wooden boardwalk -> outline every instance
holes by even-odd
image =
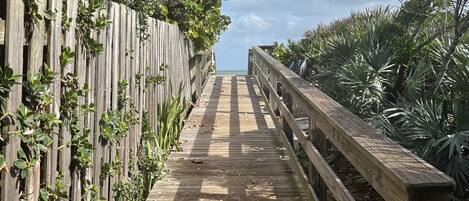
[[[148,200],[175,200],[179,201],[188,200],[260,200],[304,200],[304,194],[295,175],[288,165],[288,157],[286,151],[277,134],[275,126],[271,117],[265,109],[265,104],[257,88],[248,76],[219,76],[211,78],[199,103],[192,112],[181,135],[182,152],[174,152],[170,155],[167,165],[171,172],[154,186]]]

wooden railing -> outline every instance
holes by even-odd
[[[205,51],[200,52],[192,57],[191,56],[190,63],[190,79],[192,94],[195,98],[199,97],[202,93],[209,78],[211,74],[215,73],[215,54],[213,48]]]
[[[338,150],[385,200],[390,201],[443,201],[449,199],[449,194],[454,190],[454,183],[452,179],[398,144],[383,135],[309,83],[290,70],[259,47],[253,47],[249,54],[249,63],[250,73],[255,78],[269,105],[270,110],[273,115],[276,110],[280,111],[283,129],[281,136],[293,146],[294,135],[309,158],[310,165],[307,177],[301,167],[296,168],[300,180],[307,191],[313,189],[309,194],[312,200],[327,200],[327,188],[336,200],[354,200],[351,193],[330,166],[325,159],[325,148],[327,140]],[[293,110],[294,104],[309,120],[309,129],[306,133],[297,123]],[[291,158],[296,159],[295,154],[290,154]],[[280,121],[275,118],[276,124],[280,125]]]

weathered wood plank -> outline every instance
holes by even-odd
[[[101,67],[103,74],[98,78],[102,80],[100,84],[103,85],[99,88],[102,88],[103,108],[103,113],[111,109],[111,80],[112,76],[111,72],[112,64],[112,53],[113,49],[112,45],[113,33],[113,24],[110,24],[104,29],[100,35],[101,39],[100,39],[103,44],[104,48],[102,58],[103,60],[101,66],[99,68]],[[112,160],[113,160],[110,156],[110,142],[103,142],[101,137],[102,159],[102,166],[107,164],[111,164]],[[110,200],[111,198],[109,196],[112,189],[109,185],[111,175],[106,175],[101,178],[102,185],[102,194],[105,200]],[[104,13],[112,20],[113,15],[113,10],[109,7],[112,4],[108,4],[107,13]],[[100,116],[101,120],[101,114]]]
[[[76,57],[75,61],[74,72],[77,77],[80,86],[83,86],[87,81],[87,76],[88,72],[86,50],[85,50],[81,41],[77,41],[75,48]],[[84,172],[84,176],[77,168],[72,174],[72,184],[71,201],[78,201],[82,200],[81,185],[82,185],[81,176],[87,180],[91,181],[91,168],[89,168]],[[82,131],[87,128],[88,122],[88,114],[78,111],[78,128]],[[87,98],[83,97],[78,97],[78,104],[81,105],[88,104]],[[88,93],[84,96],[89,97]],[[83,200],[89,200],[84,197]]]
[[[127,28],[128,19],[127,13],[127,9],[124,5],[119,5],[119,23],[120,27],[119,36],[119,52],[118,81],[125,80],[126,78],[126,74],[127,58],[126,54],[127,48],[127,38],[128,40],[127,33],[128,35]],[[126,147],[126,137],[118,143],[117,148],[117,153],[119,157],[122,162],[121,170],[119,179],[127,178],[128,172],[128,159],[126,150],[125,145]],[[118,83],[116,87],[118,88]]]
[[[60,62],[60,57],[62,50],[61,44],[62,40],[62,29],[61,25],[62,21],[62,0],[49,0],[48,3],[48,10],[56,10],[56,15],[55,20],[51,21],[50,26],[50,31],[48,37],[48,54],[47,62],[53,71],[57,74],[58,78],[54,80],[51,86],[52,93],[54,100],[50,108],[51,112],[58,118],[60,118],[61,89],[61,81],[60,77],[62,72]],[[46,183],[51,186],[55,186],[57,171],[58,156],[59,138],[59,129],[56,128],[51,134],[52,140],[52,146],[47,154],[47,159],[45,171],[46,179]]]
[[[287,159],[296,155],[287,153],[286,148],[279,140],[275,132],[275,125],[266,123],[272,121],[269,115],[261,110],[261,106],[265,103],[259,103],[258,90],[254,88],[251,80],[243,76],[221,76],[213,79],[204,92],[204,97],[210,97],[212,101],[207,104],[199,104],[197,108],[215,108],[205,113],[211,118],[202,117],[198,115],[190,116],[188,122],[198,122],[210,127],[218,123],[226,125],[218,132],[206,132],[200,128],[204,125],[187,123],[181,135],[183,146],[183,152],[172,152],[167,163],[171,171],[164,180],[157,182],[150,195],[150,200],[162,200],[167,199],[180,200],[219,199],[248,200],[266,200],[270,199],[291,200],[307,200],[303,189],[298,186],[298,179],[292,171],[292,166],[287,161],[295,162],[298,168],[299,162]],[[235,136],[242,135],[245,126],[244,121],[244,112],[238,112],[239,102],[250,102],[250,107],[256,111],[250,119],[252,127],[241,141]],[[225,107],[219,106],[228,106],[232,112],[228,114],[223,113]],[[231,94],[230,98],[224,98],[223,92]],[[272,132],[266,132],[262,128],[269,124],[268,129]],[[249,94],[249,96],[240,96],[236,94]],[[303,172],[304,182],[308,182]],[[221,112],[222,116],[216,116]],[[222,111],[217,111],[218,107]]]
[[[6,0],[6,18],[7,18],[5,26],[5,65],[13,69],[13,73],[17,75],[23,75],[23,42],[24,28],[23,24],[24,20],[24,4],[22,1],[12,0]],[[19,190],[19,173],[16,169],[13,164],[17,159],[17,152],[20,146],[20,138],[14,135],[10,135],[3,151],[6,163],[6,171],[1,171],[1,185],[0,200],[10,200],[14,201],[18,200]],[[6,111],[11,112],[15,112],[22,100],[22,90],[21,85],[14,85],[8,96],[6,103]],[[16,130],[15,126],[9,125],[4,131],[8,133],[13,132]],[[17,81],[21,84],[21,78]]]
[[[28,73],[34,75],[38,73],[43,65],[43,57],[45,34],[46,33],[45,26],[45,21],[42,19],[38,19],[38,23],[34,24],[29,43],[28,60]],[[45,1],[38,1],[38,14],[42,16],[44,15],[45,10],[47,6]],[[0,36],[1,34],[1,27],[0,29]]]
[[[131,100],[134,104],[135,98],[136,88],[135,79],[138,57],[138,42],[137,23],[137,18],[135,10],[131,10],[130,14],[131,20],[131,24],[130,29],[131,33],[130,50],[130,65],[128,70],[128,74],[129,92],[128,94],[130,98],[131,96]],[[137,155],[136,146],[137,148],[136,130],[135,125],[129,129],[129,142],[130,160],[137,161]],[[134,168],[136,168],[137,163],[134,163]]]
[[[325,157],[326,151],[326,142],[327,144],[326,136],[318,129],[317,128],[315,119],[313,117],[309,119],[309,139],[317,149],[323,158],[327,158],[327,154]],[[327,187],[316,168],[314,164],[315,163],[309,163],[309,175],[308,175],[313,188],[318,195],[319,199],[324,200],[327,198]]]
[[[306,153],[321,177],[327,185],[334,196],[338,200],[346,200],[353,201],[354,199],[348,190],[322,156],[318,149],[308,139],[306,135],[296,122],[295,117],[291,113],[291,109],[286,104],[282,102],[279,96],[275,93],[272,93],[275,91],[272,85],[267,81],[267,77],[260,69],[257,64],[253,64],[253,68],[256,73],[257,77],[264,81],[264,82],[269,84],[265,85],[270,93],[271,100],[275,101],[280,110],[285,123],[289,125],[288,129],[289,128],[298,139]],[[321,192],[319,199],[325,200],[327,196],[325,192]],[[316,136],[316,138],[318,134],[315,128],[315,133],[311,134]],[[288,139],[292,141],[292,138]]]
[[[5,43],[5,20],[1,19],[0,20],[0,45],[4,45]]]
[[[120,10],[120,6],[115,3],[111,3],[112,23],[112,48],[112,52],[111,59],[112,65],[110,70],[111,80],[110,79],[111,96],[110,98],[112,111],[117,109],[118,89],[119,73],[120,57],[119,59],[120,53],[120,47],[121,43],[120,38],[121,30],[120,23],[121,25]],[[116,160],[116,158],[120,160],[117,154],[118,154],[116,147],[119,144],[111,144],[110,153],[110,160]],[[110,189],[109,194],[109,198],[114,198],[114,192],[112,189],[114,185],[117,181],[118,177],[114,176],[110,177],[109,186]]]
[[[70,186],[72,185],[72,189],[80,187],[74,186],[72,184],[72,174],[74,177],[78,176],[78,170],[75,169],[73,173],[70,172],[71,157],[71,129],[69,119],[71,117],[64,117],[64,113],[61,118],[62,119],[62,123],[60,131],[61,136],[60,140],[59,163],[59,168],[63,175],[63,179],[62,181],[64,186]],[[66,4],[66,15],[70,21],[70,27],[65,31],[64,38],[65,42],[64,46],[74,52],[76,45],[76,38],[75,34],[76,30],[76,20],[78,5],[78,0],[70,0],[65,2]],[[64,66],[63,72],[61,76],[62,78],[70,74],[74,74],[75,58],[73,58],[69,63]],[[70,195],[74,195],[69,192],[69,188],[64,189]],[[61,93],[65,93],[67,89],[62,89]],[[75,181],[80,178],[74,178]],[[76,193],[75,196],[70,197],[76,197]],[[39,48],[43,48],[42,46]]]
[[[45,23],[43,19],[39,19],[37,23],[34,24],[29,43],[28,52],[28,66],[27,73],[34,75],[40,72],[41,67],[42,69],[44,56],[43,54],[44,50],[43,45],[45,40],[46,32],[45,27]],[[40,161],[37,161],[25,179],[25,190],[26,200],[34,201],[39,199],[40,179]],[[47,5],[45,4],[48,2],[40,1],[38,3],[38,9],[37,11],[39,15],[43,15]]]
[[[129,82],[130,78],[131,59],[132,55],[132,25],[134,21],[133,18],[131,9],[126,7],[126,17],[127,15],[126,22],[127,20],[126,27],[126,43],[125,50],[126,56],[124,76],[124,80],[128,82]],[[129,166],[131,159],[131,153],[130,148],[131,150],[130,139],[130,132],[127,132],[126,136],[124,140],[124,150],[125,150],[124,154],[125,173],[127,177],[129,170]],[[127,86],[125,92],[126,96],[130,94],[130,86]],[[126,111],[130,108],[127,106]]]

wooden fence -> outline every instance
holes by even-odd
[[[454,181],[449,177],[407,150],[378,132],[359,118],[283,65],[259,47],[253,47],[249,53],[249,64],[250,72],[256,79],[266,100],[269,104],[270,112],[279,111],[283,126],[282,137],[293,146],[294,136],[298,139],[299,143],[307,155],[310,163],[308,170],[304,171],[297,161],[296,171],[311,199],[320,201],[327,200],[327,188],[336,201],[354,201],[351,193],[326,161],[326,142],[330,142],[355,168],[384,199],[390,201],[440,201],[449,200],[449,195],[454,188]],[[299,108],[309,121],[308,131],[304,132],[297,122],[298,117],[293,109],[294,104]],[[290,145],[290,157],[296,159],[293,149]],[[281,122],[274,118],[275,123],[279,126]]]
[[[34,74],[40,71],[45,62],[50,66],[59,78],[68,73],[74,74],[81,85],[86,83],[89,89],[85,98],[79,99],[80,103],[95,104],[95,111],[79,117],[79,126],[91,129],[90,140],[93,145],[93,166],[84,173],[69,168],[72,158],[70,144],[72,138],[70,128],[64,124],[52,133],[53,143],[48,152],[32,170],[25,180],[21,179],[18,171],[13,164],[17,159],[21,141],[16,135],[10,134],[3,149],[8,167],[2,172],[0,200],[18,200],[21,192],[26,200],[38,200],[40,186],[55,186],[57,172],[63,173],[63,185],[71,200],[82,200],[81,178],[85,178],[98,186],[103,197],[107,200],[111,200],[113,196],[112,188],[116,181],[127,177],[130,159],[136,159],[141,127],[140,123],[132,127],[124,139],[115,147],[103,142],[100,133],[100,119],[103,112],[117,108],[118,92],[118,82],[125,79],[129,84],[126,89],[126,94],[133,100],[140,120],[144,111],[149,112],[152,127],[156,132],[157,105],[165,98],[175,94],[180,83],[184,86],[183,96],[189,99],[200,93],[208,76],[208,72],[214,64],[214,54],[211,50],[194,55],[191,44],[176,26],[153,19],[148,20],[148,40],[141,41],[138,35],[138,17],[136,11],[115,3],[108,3],[106,12],[111,22],[104,30],[93,34],[103,46],[103,51],[97,55],[93,55],[84,48],[82,42],[76,38],[76,24],[78,0],[67,0],[66,5],[62,5],[62,0],[39,1],[39,13],[42,14],[47,10],[55,11],[55,19],[46,23],[43,19],[38,22],[31,33],[25,33],[25,6],[22,0],[6,0],[4,20],[0,18],[0,62],[12,68],[15,74],[20,75]],[[12,89],[7,100],[6,111],[15,112],[22,101],[22,86],[18,83]],[[52,85],[54,101],[50,108],[57,118],[61,116],[60,111],[61,97],[63,91],[60,79],[55,79]],[[117,156],[121,160],[120,177],[107,176],[100,181],[100,175],[105,164],[110,162]],[[60,64],[60,56],[65,48],[69,48],[77,55],[63,70]],[[144,79],[159,76],[166,78],[166,82],[152,87],[145,86]],[[70,18],[70,28],[62,30],[62,15]],[[3,133],[15,131],[15,126],[11,125]],[[167,65],[168,69],[160,68]]]

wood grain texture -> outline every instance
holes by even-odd
[[[48,43],[47,62],[52,70],[60,77],[62,73],[60,62],[60,57],[62,50],[62,29],[61,25],[62,21],[62,0],[49,0],[48,3],[48,10],[56,10],[56,15],[55,20],[50,22],[50,25],[48,39]],[[46,184],[49,184],[51,186],[55,186],[57,172],[59,139],[59,129],[55,128],[51,134],[53,142],[51,147],[47,154],[47,167],[45,168],[46,172]],[[61,90],[61,79],[55,79],[51,85],[51,89],[54,100],[50,108],[50,110],[59,120],[60,116]]]
[[[74,177],[78,176],[77,170],[73,170],[76,172],[70,172],[71,168],[70,166],[72,157],[71,152],[71,142],[72,138],[71,134],[71,126],[68,118],[62,118],[62,123],[60,131],[60,146],[61,148],[59,152],[59,168],[63,175],[62,181],[64,186],[72,186],[72,175]],[[70,23],[70,27],[65,31],[64,36],[65,44],[65,48],[69,48],[73,53],[76,46],[76,20],[78,5],[78,0],[70,0],[66,2],[66,8],[66,16],[69,16]],[[68,75],[66,74],[74,74],[75,66],[75,59],[73,59],[67,64],[66,63],[61,76],[63,77]],[[68,187],[64,190],[69,194],[71,194]],[[66,92],[67,89],[62,89],[62,94]],[[72,188],[78,188],[78,186],[73,186]],[[76,180],[79,178],[75,178],[75,182]],[[72,196],[76,197],[77,195]]]
[[[120,28],[119,35],[119,54],[118,77],[118,81],[126,79],[126,74],[127,58],[126,54],[127,48],[127,38],[128,40],[127,33],[127,9],[124,5],[119,5],[119,30]],[[128,173],[128,158],[126,152],[125,144],[127,138],[125,138],[119,142],[117,146],[117,153],[119,157],[122,162],[122,166],[121,166],[119,179],[126,178]]]
[[[45,23],[44,19],[38,19],[38,21],[32,28],[31,36],[29,41],[28,52],[28,58],[27,73],[34,75],[38,74],[43,65],[44,51],[44,43],[46,36]],[[41,176],[41,172],[40,161],[37,161],[25,179],[25,199],[30,201],[34,201],[39,199],[40,180]],[[43,15],[47,6],[45,1],[38,1],[38,14]]]
[[[381,195],[385,200],[416,200],[412,197],[419,192],[425,192],[437,194],[451,192],[454,186],[453,180],[441,172],[399,145],[379,133],[356,116],[294,73],[269,55],[259,47],[254,47],[253,50],[252,62],[264,67],[268,69],[273,76],[276,76],[289,93],[294,97],[295,102],[301,106],[310,117],[314,115],[318,129],[320,129],[338,149]]]
[[[297,183],[298,179],[293,172],[288,162],[289,156],[286,152],[285,148],[278,138],[275,125],[267,112],[263,110],[265,104],[260,98],[258,89],[254,87],[251,79],[243,76],[218,76],[211,79],[195,110],[207,112],[193,112],[190,116],[181,135],[182,151],[172,153],[168,162],[168,166],[171,171],[164,179],[158,182],[153,189],[148,200],[297,200],[306,200],[303,190]],[[244,122],[251,122],[250,127],[246,130]],[[249,109],[255,112],[247,114],[241,111]],[[229,112],[225,113],[223,108],[229,108]],[[213,108],[216,110],[206,110],[206,108]]]
[[[23,74],[23,48],[24,40],[23,42],[24,28],[23,24],[24,20],[24,4],[22,1],[12,0],[6,0],[6,11],[7,9],[6,17],[7,19],[5,27],[6,34],[5,35],[5,65],[11,67],[14,74],[21,75]],[[14,201],[18,200],[19,190],[19,173],[14,167],[13,163],[17,160],[17,152],[20,146],[20,140],[18,136],[14,135],[10,135],[3,151],[6,163],[6,171],[1,171],[1,183],[0,200],[10,200]],[[11,90],[6,101],[6,111],[11,112],[15,112],[21,102],[22,96],[22,90],[21,85],[14,85]],[[11,125],[6,128],[2,132],[10,133],[16,130],[15,126],[12,126],[13,122],[9,122]],[[17,81],[21,84],[21,78]]]
[[[0,20],[0,45],[4,45],[5,43],[5,20],[1,19]]]
[[[112,43],[111,47],[107,47],[112,49],[111,53],[111,57],[110,90],[110,99],[111,109],[113,110],[117,109],[118,89],[119,74],[120,54],[120,32],[121,34],[120,26],[121,22],[120,17],[120,6],[115,3],[110,4],[112,16]],[[119,144],[111,144],[110,151],[110,160],[120,159],[118,156],[117,145]],[[113,198],[114,194],[112,189],[115,184],[119,179],[115,175],[110,177],[109,185],[110,189],[109,194],[109,198]]]
[[[292,108],[288,108],[285,102],[285,99],[281,100],[279,96],[275,93],[272,93],[275,91],[272,85],[267,81],[267,77],[265,75],[260,69],[257,64],[253,64],[253,70],[255,73],[256,77],[263,81],[261,82],[267,83],[266,87],[270,93],[270,97],[279,107],[281,115],[284,119],[284,123],[289,125],[290,132],[295,135],[302,146],[304,151],[314,166],[320,177],[313,178],[316,180],[309,182],[315,183],[319,183],[319,185],[315,185],[315,191],[319,197],[318,200],[323,200],[327,199],[327,195],[323,186],[321,186],[321,178],[329,188],[335,199],[343,201],[353,201],[354,199],[351,194],[323,157],[320,152],[312,143],[297,123],[294,116],[291,112]],[[318,138],[319,134],[315,126],[311,128],[316,131],[310,135]],[[284,91],[281,95],[286,95]],[[289,138],[290,143],[293,138]]]

